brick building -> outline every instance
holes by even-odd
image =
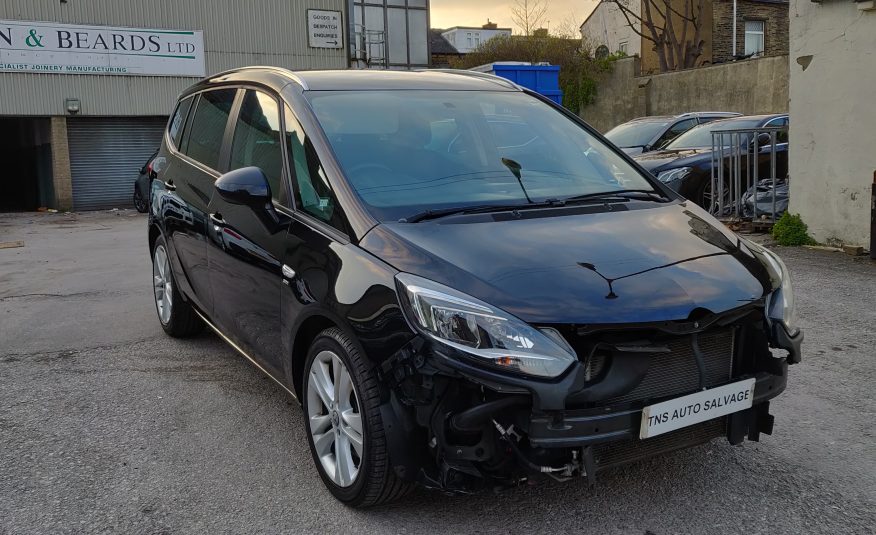
[[[789,54],[789,4],[787,0],[737,0],[736,5],[737,12],[736,35],[736,55],[772,56]],[[712,64],[733,60],[733,0],[713,0]]]
[[[788,54],[789,8],[788,0],[706,0],[700,17],[701,27],[702,53],[694,66],[702,66],[730,61],[734,58],[771,56]],[[641,66],[643,75],[660,72],[660,66],[653,42],[641,37]],[[682,13],[693,9],[698,3],[694,0],[641,0],[641,6],[650,1],[652,7],[650,11],[655,14],[667,11],[666,4],[670,3],[675,13]],[[677,16],[673,18],[677,34],[681,32],[681,22]],[[736,11],[736,31],[735,52],[733,35],[734,19],[734,4]],[[628,27],[625,18],[614,18],[616,24]],[[662,21],[654,19],[655,26],[662,26]],[[689,27],[688,40],[692,33]],[[612,3],[605,0],[601,3]]]

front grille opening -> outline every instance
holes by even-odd
[[[599,405],[614,405],[647,402],[663,398],[675,397],[698,391],[700,384],[700,375],[692,345],[691,335],[676,336],[656,334],[645,336],[640,335],[635,338],[641,337],[654,344],[668,347],[670,351],[666,353],[644,354],[640,357],[650,359],[649,368],[641,382],[629,392],[604,400],[599,401]],[[698,340],[705,366],[705,386],[709,388],[723,384],[732,379],[735,349],[736,329],[731,327],[708,330],[698,334]],[[589,380],[599,380],[600,376],[611,364],[610,352],[599,349],[584,353],[584,341],[579,338],[578,345],[579,355],[584,354],[585,377]],[[602,338],[617,341],[620,337],[618,332]]]

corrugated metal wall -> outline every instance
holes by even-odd
[[[0,19],[41,21],[159,29],[203,30],[208,74],[246,65],[273,65],[295,69],[348,68],[348,49],[311,49],[307,44],[306,9],[323,9],[341,11],[346,21],[346,0],[76,0],[63,4],[55,0],[0,0]],[[195,78],[0,73],[0,115],[65,115],[65,98],[79,98],[82,106],[80,115],[103,116],[139,115],[143,116],[166,115],[180,92],[195,82]]]
[[[139,169],[160,145],[167,118],[70,118],[67,125],[73,193],[74,210],[88,210],[125,207],[132,205],[133,188]]]

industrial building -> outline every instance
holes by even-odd
[[[244,65],[272,65],[298,70],[362,68],[409,69],[429,66],[429,0],[188,0],[181,2],[170,0],[55,0],[51,1],[11,0],[0,3],[0,157],[4,163],[0,176],[0,211],[32,210],[42,207],[73,211],[129,206],[137,171],[159,145],[168,114],[178,94],[201,77]]]

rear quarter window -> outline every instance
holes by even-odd
[[[184,129],[184,126],[193,102],[193,96],[180,101],[168,125],[168,132],[169,136],[172,141],[174,148],[179,148]]]

